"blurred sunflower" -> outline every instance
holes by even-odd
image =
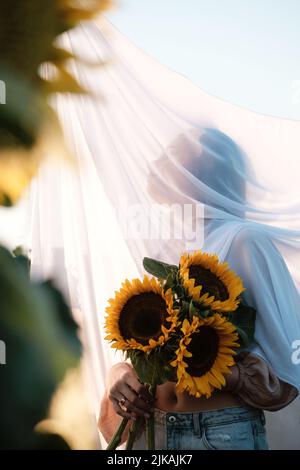
[[[176,359],[170,364],[177,369],[177,382],[176,387],[179,392],[185,391],[198,398],[204,395],[209,398],[215,388],[220,389],[225,385],[225,381],[224,374],[230,373],[229,367],[235,364],[233,357],[236,353],[234,349],[238,347],[236,327],[219,314],[204,319],[194,316],[191,324],[186,318],[183,322],[181,330],[183,334],[176,352]]]
[[[2,63],[8,65],[11,69],[31,82],[39,86],[44,84],[39,75],[40,65],[46,62],[53,64],[61,72],[60,83],[49,87],[49,91],[60,91],[63,83],[65,91],[78,91],[80,87],[74,86],[75,80],[69,75],[64,66],[73,55],[68,51],[57,46],[56,39],[60,34],[73,28],[82,20],[89,20],[113,4],[108,0],[42,0],[33,0],[27,1],[11,0],[8,2],[0,1],[0,55]]]
[[[231,312],[237,309],[239,302],[238,296],[244,291],[242,280],[233,271],[228,268],[228,263],[220,263],[217,255],[202,252],[200,250],[190,254],[182,254],[179,267],[183,284],[189,295],[194,300],[215,311],[226,312]]]
[[[5,83],[5,105],[0,106],[0,168],[2,177],[0,179],[0,204],[11,205],[19,198],[22,192],[36,172],[46,149],[51,152],[55,146],[54,154],[65,154],[62,143],[62,137],[59,124],[55,114],[48,105],[48,98],[50,94],[57,92],[81,93],[86,92],[67,70],[67,64],[70,59],[79,60],[68,51],[57,46],[57,39],[60,34],[74,27],[82,20],[87,20],[104,10],[112,3],[108,0],[32,0],[28,1],[10,0],[0,2],[0,76],[2,87]],[[40,74],[44,63],[54,72],[46,78]]]
[[[107,314],[105,327],[108,335],[105,339],[112,341],[113,343],[112,347],[122,350],[135,349],[141,350],[145,352],[149,352],[156,347],[165,343],[168,339],[171,332],[173,332],[177,325],[178,311],[173,309],[173,298],[171,289],[165,292],[162,286],[155,278],[151,278],[144,276],[143,282],[136,278],[131,283],[128,279],[123,283],[121,289],[115,294],[115,298],[109,300],[109,305],[106,310]]]

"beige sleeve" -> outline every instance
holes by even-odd
[[[237,380],[231,392],[235,394],[240,398],[242,402],[254,407],[270,411],[277,411],[291,403],[297,397],[298,393],[297,389],[293,386],[279,379],[274,372],[263,359],[253,353],[243,352],[237,356],[236,364],[238,371]]]

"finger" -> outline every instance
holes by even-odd
[[[109,396],[110,399],[115,399],[119,402],[126,398],[120,391],[116,389],[112,389]]]
[[[135,420],[137,419],[130,414],[130,413],[120,409],[118,410],[120,411],[116,411],[116,413],[124,418],[124,417],[130,420],[132,419]]]
[[[137,419],[137,415],[140,416],[144,417],[146,413],[142,410],[140,410],[131,403],[125,395],[119,392],[115,391],[114,396],[111,395],[110,399],[114,402],[115,406],[114,407],[115,411],[122,415],[123,416],[130,417],[130,418],[135,420]],[[120,401],[123,401],[121,400],[125,400],[124,404],[124,408],[120,405]]]
[[[125,418],[132,419],[133,421],[137,421],[138,417],[141,416],[141,415],[137,413],[131,412],[129,408],[127,408],[127,410],[121,408],[118,400],[113,400],[113,405],[115,412],[119,415],[124,417]],[[143,414],[142,416],[144,417]]]
[[[122,388],[122,392],[112,392],[114,393],[113,397],[111,394],[111,399],[117,401],[119,405],[119,408],[122,409],[119,402],[123,399],[125,399],[124,406],[124,408],[127,408],[127,412],[131,413],[133,412],[139,416],[146,417],[150,416],[150,411],[147,409],[143,409],[138,406],[141,404],[145,407],[146,406],[144,402],[143,401],[138,399],[137,395],[125,384],[123,384]],[[137,399],[138,400],[140,401],[136,404]]]
[[[154,400],[153,399],[153,397],[146,386],[140,382],[137,376],[132,374],[128,374],[128,377],[126,377],[126,382],[136,393],[142,399],[146,402]]]
[[[132,405],[144,412],[148,413],[152,411],[153,402],[153,398],[145,385],[141,384],[138,379],[136,375],[132,372],[125,374],[125,375],[122,381],[118,381],[112,388],[110,392],[110,395],[120,401],[124,398],[127,398],[128,402],[132,403]]]
[[[140,389],[138,392],[138,396],[148,404],[152,405],[155,401],[155,397],[149,392],[148,388],[143,385],[141,385]]]
[[[131,413],[132,419],[137,420],[138,419],[138,415],[133,412]]]
[[[150,412],[142,410],[141,409],[136,407],[131,403],[128,402],[128,406],[126,400],[127,411],[131,413],[131,416],[136,416],[148,419],[150,416]]]
[[[133,409],[132,407],[139,410],[141,412],[150,414],[152,408],[151,404],[147,403],[139,397],[135,391],[131,389],[131,387],[126,384],[124,384],[122,389],[122,393],[124,396],[128,401],[130,408]],[[127,402],[126,405],[127,407]]]
[[[110,399],[113,403],[117,403],[117,409],[121,410],[123,412],[128,412],[130,415],[129,406],[129,402],[125,396],[121,393],[117,391],[112,391],[110,394]]]
[[[120,407],[118,400],[114,399],[111,399],[114,410],[116,413],[117,414],[121,416],[129,419],[133,419],[135,420],[136,418],[132,416],[130,412],[126,411],[121,408]]]

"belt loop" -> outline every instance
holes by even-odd
[[[193,413],[193,417],[194,431],[195,435],[200,437],[201,435],[200,422],[201,416],[199,412],[195,413]]]
[[[261,422],[263,426],[266,424],[266,420],[265,415],[263,411],[261,411],[260,418],[261,418]]]

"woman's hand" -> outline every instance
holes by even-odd
[[[114,381],[109,390],[109,398],[111,401],[114,409],[116,413],[124,417],[135,420],[140,416],[148,418],[153,408],[154,399],[149,392],[146,386],[143,385],[139,380],[133,368],[126,364],[126,367],[122,367],[117,370],[117,377]]]

